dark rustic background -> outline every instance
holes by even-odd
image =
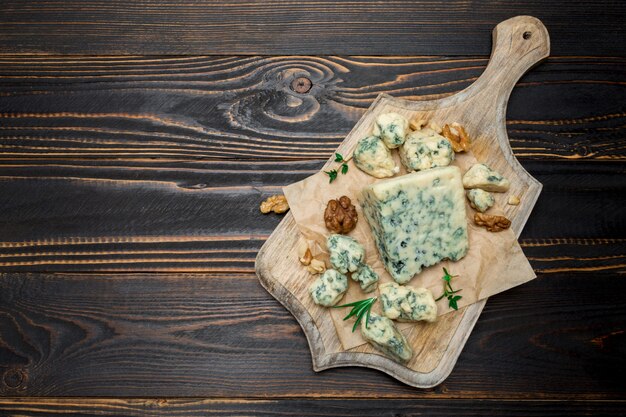
[[[617,1],[575,2],[524,1],[510,2],[311,1],[273,2],[4,0],[0,8],[0,414],[37,416],[63,412],[75,415],[320,415],[339,416],[479,415],[528,416],[624,415],[626,411],[626,179],[626,3]],[[490,299],[451,376],[440,386],[427,390],[412,389],[375,370],[350,368],[313,373],[306,340],[294,318],[261,288],[253,271],[256,253],[281,218],[258,213],[258,203],[285,185],[316,172],[379,92],[416,100],[446,96],[469,86],[487,66],[491,29],[501,20],[525,13],[542,19],[551,34],[552,56],[522,79],[508,102],[508,131],[515,154],[527,170],[545,185],[543,193],[519,240],[539,279]],[[302,76],[313,83],[308,93],[294,93],[291,83]]]

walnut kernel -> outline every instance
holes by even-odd
[[[260,204],[260,209],[261,213],[266,214],[272,211],[279,214],[284,213],[289,210],[289,206],[286,199],[285,195],[275,195],[268,198]]]
[[[353,230],[356,226],[358,219],[358,217],[355,206],[351,202],[350,198],[346,196],[343,196],[338,199],[330,200],[328,203],[324,213],[324,219],[327,229],[335,233],[346,234]]]
[[[310,263],[306,268],[309,273],[314,274],[318,274],[322,273],[326,270],[326,266],[324,262],[320,260],[316,259],[312,259]]]
[[[510,220],[503,216],[495,215],[491,215],[478,212],[474,214],[474,221],[476,225],[486,227],[487,230],[491,232],[498,232],[509,228],[511,224]]]
[[[520,202],[520,198],[515,195],[510,195],[507,203],[510,205],[518,205]]]
[[[446,124],[442,129],[442,135],[447,138],[450,142],[455,152],[465,152],[469,150],[471,142],[465,130],[459,123],[454,123],[451,125]]]
[[[412,130],[417,131],[422,129],[428,122],[428,120],[415,118],[410,121],[409,125]]]

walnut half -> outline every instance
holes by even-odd
[[[455,152],[467,152],[470,148],[471,142],[465,130],[461,125],[457,123],[453,123],[452,125],[445,124],[442,130],[442,135],[447,138],[450,142]]]
[[[509,228],[511,224],[510,220],[503,216],[495,215],[491,215],[478,212],[474,214],[474,221],[476,225],[486,227],[487,230],[491,232],[498,232]]]
[[[324,219],[327,229],[335,233],[346,234],[353,230],[356,226],[358,219],[358,217],[355,206],[351,202],[350,198],[346,196],[343,196],[338,199],[330,200],[328,203],[324,213]]]
[[[285,213],[289,208],[285,195],[275,195],[268,198],[260,204],[260,209],[261,213],[266,214],[272,211],[278,214]]]

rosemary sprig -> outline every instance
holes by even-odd
[[[356,316],[356,320],[352,329],[352,332],[354,332],[361,321],[364,315],[366,315],[366,327],[368,327],[370,316],[370,312],[372,305],[377,301],[377,297],[370,298],[338,306],[334,306],[334,308],[352,307],[350,312],[343,320],[345,321],[351,317]]]
[[[434,301],[438,301],[447,296],[449,303],[449,307],[453,308],[454,310],[458,310],[457,302],[463,297],[455,294],[461,291],[461,289],[457,290],[453,290],[450,282],[453,277],[457,277],[459,275],[451,275],[444,267],[443,270],[445,275],[441,278],[444,280],[444,290],[442,295]]]

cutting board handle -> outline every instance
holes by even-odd
[[[550,39],[547,29],[539,19],[531,16],[517,16],[502,22],[495,27],[492,35],[493,43],[491,56],[488,66],[477,82],[480,86],[479,90],[490,90],[489,94],[508,97],[511,91],[521,76],[533,66],[549,56],[550,50]]]

